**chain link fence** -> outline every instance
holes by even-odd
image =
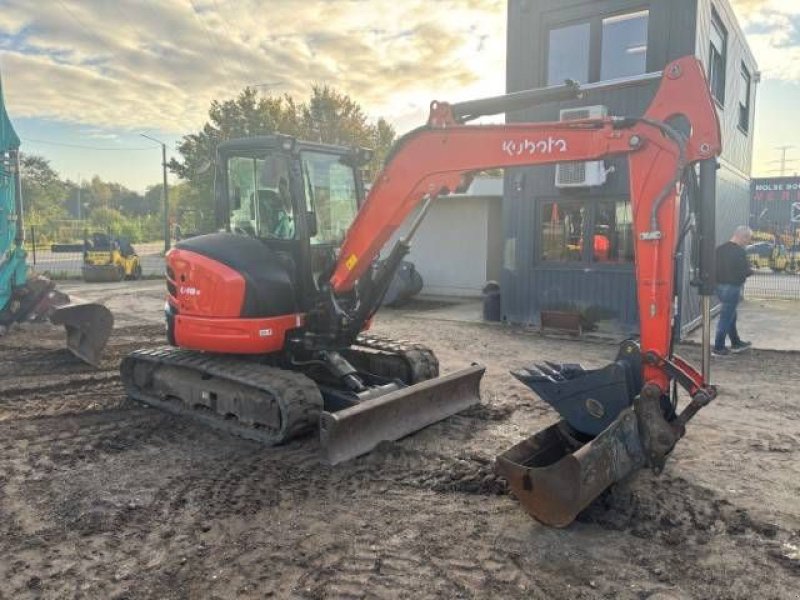
[[[800,234],[795,223],[791,223],[780,229],[774,227],[768,231],[755,230],[753,243],[747,248],[748,259],[754,273],[746,282],[744,292],[745,298],[760,299],[773,299],[800,300]]]
[[[757,269],[753,275],[747,280],[744,290],[745,298],[756,299],[771,299],[800,300],[800,274],[797,270],[791,271],[774,272],[769,269]]]
[[[28,255],[28,263],[36,272],[46,274],[54,280],[82,279],[87,249],[91,251],[99,236],[105,236],[109,243],[116,248],[130,244],[133,251],[138,257],[142,277],[149,278],[163,277],[165,267],[164,258],[165,244],[163,239],[135,243],[131,244],[129,239],[111,230],[101,231],[88,229],[82,221],[59,223],[57,227],[48,226],[48,235],[38,232],[36,226],[26,227],[26,240],[25,245]]]

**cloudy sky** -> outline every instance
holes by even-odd
[[[138,134],[146,133],[173,145],[183,135],[201,126],[211,99],[231,97],[246,85],[257,85],[266,91],[306,99],[313,83],[328,83],[353,96],[373,117],[384,116],[401,132],[424,121],[431,99],[459,100],[504,92],[506,0],[127,0],[0,0],[0,67],[8,109],[26,151],[44,155],[67,178],[89,177],[96,173],[139,190],[159,180],[160,150]],[[776,146],[792,143],[800,130],[800,0],[732,0],[764,75],[758,97],[756,127],[756,174],[775,169]]]

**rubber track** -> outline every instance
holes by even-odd
[[[396,340],[387,337],[371,334],[360,334],[354,346],[343,352],[346,357],[365,355],[375,356],[375,351],[385,358],[384,362],[392,377],[399,378],[409,385],[437,377],[439,373],[439,363],[432,350],[423,345]],[[409,371],[402,373],[396,372],[391,361],[395,357],[400,357],[406,364]],[[367,348],[373,352],[366,353],[360,352],[358,348]]]
[[[244,438],[270,445],[280,444],[318,427],[319,414],[323,406],[322,396],[314,381],[302,374],[238,359],[217,356],[168,347],[137,350],[123,359],[121,366],[121,376],[128,395],[141,402],[177,415],[191,418],[218,430]],[[282,425],[279,431],[253,428],[209,412],[196,410],[161,398],[138,387],[133,381],[134,365],[138,363],[148,363],[156,368],[161,366],[180,367],[250,388],[255,388],[277,400],[282,416]]]

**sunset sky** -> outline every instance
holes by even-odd
[[[0,67],[8,110],[27,152],[44,155],[64,177],[75,180],[97,174],[141,191],[160,178],[160,148],[138,135],[142,132],[165,141],[171,151],[182,135],[197,130],[204,121],[210,101],[232,97],[249,84],[273,94],[288,93],[300,101],[307,98],[314,83],[329,84],[355,98],[372,117],[384,116],[401,132],[424,122],[431,99],[456,100],[504,93],[506,0],[141,0],[0,0]],[[776,146],[796,145],[787,156],[800,159],[800,118],[800,0],[733,0],[734,6],[763,73],[756,106],[755,174],[769,174],[778,167]],[[800,160],[788,166],[800,171]]]

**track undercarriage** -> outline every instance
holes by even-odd
[[[404,343],[370,335],[361,335],[354,345],[342,352],[342,357],[355,368],[360,378],[368,384],[367,391],[355,393],[339,385],[316,362],[269,364],[246,358],[235,358],[168,347],[134,352],[123,360],[120,373],[129,396],[151,406],[182,416],[186,416],[219,430],[268,445],[280,444],[318,428],[321,421],[327,424],[323,433],[323,453],[326,460],[334,464],[368,451],[383,439],[397,439],[440,419],[441,409],[451,414],[479,402],[478,385],[484,368],[474,367],[421,389],[418,384],[438,377],[438,362],[431,350],[421,345]],[[354,424],[376,413],[385,414],[388,410],[393,413],[386,423],[375,423],[369,432]],[[471,393],[449,394],[453,385],[466,386]],[[338,417],[349,411],[353,413],[349,420]],[[384,434],[386,426],[393,430]]]

